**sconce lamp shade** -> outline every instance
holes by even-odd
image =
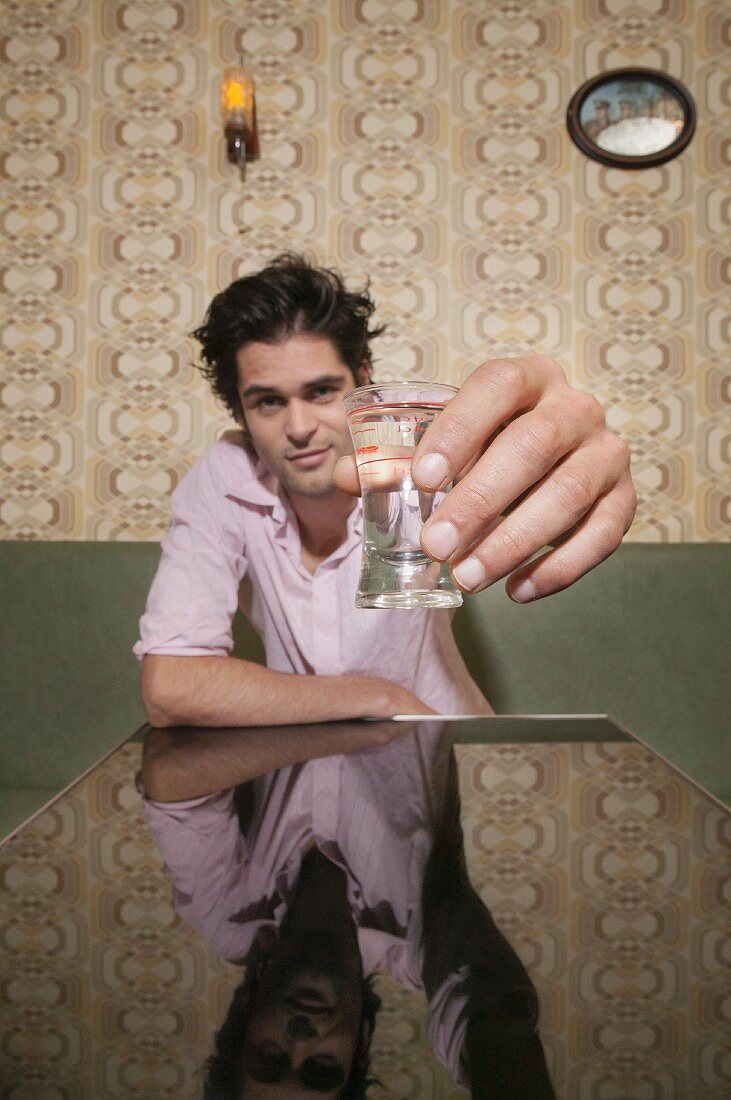
[[[252,77],[242,66],[230,66],[224,72],[221,85],[220,103],[224,134],[226,139],[228,160],[239,168],[243,176],[247,162],[259,158],[259,146],[256,119],[256,110],[254,84]]]

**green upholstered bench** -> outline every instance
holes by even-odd
[[[523,608],[509,602],[500,585],[467,601],[455,618],[455,633],[471,671],[499,713],[610,713],[719,797],[731,793],[730,755],[726,747],[728,703],[727,675],[730,547],[720,544],[627,544],[603,565],[563,593]],[[138,695],[138,667],[130,651],[160,551],[156,543],[6,542],[0,542],[0,641],[0,835],[76,777],[145,721]],[[236,621],[236,654],[260,661],[264,656],[259,639],[244,621]]]

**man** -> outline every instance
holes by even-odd
[[[357,479],[341,397],[371,379],[370,340],[382,330],[369,324],[375,306],[367,293],[349,292],[337,272],[315,267],[299,256],[284,255],[257,274],[239,279],[213,299],[204,324],[197,330],[208,379],[239,425],[210,448],[173,494],[171,522],[135,651],[143,660],[141,694],[152,725],[236,726],[420,713],[490,712],[489,705],[470,677],[453,640],[448,610],[361,610],[353,606],[363,533]],[[413,475],[417,486],[428,491],[457,481],[423,531],[423,547],[435,560],[450,561],[453,577],[464,591],[477,591],[507,575],[509,593],[518,603],[563,589],[617,548],[636,508],[626,445],[606,429],[598,402],[569,388],[559,365],[537,357],[482,364],[425,434],[415,456]],[[231,657],[231,622],[239,602],[265,642],[267,668]],[[561,545],[525,565],[538,550],[561,538]]]

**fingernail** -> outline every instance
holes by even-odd
[[[445,457],[437,453],[427,453],[419,458],[413,467],[412,474],[416,475],[419,482],[426,488],[436,490],[449,476],[449,466]]]
[[[422,543],[426,551],[430,556],[443,561],[449,558],[456,550],[459,540],[459,533],[453,524],[448,521],[437,521],[424,531],[422,538]]]
[[[535,599],[537,595],[536,589],[532,581],[527,578],[523,578],[510,588],[509,593],[510,598],[516,602],[521,603],[529,602]]]
[[[481,562],[477,558],[470,556],[460,563],[453,570],[453,576],[462,589],[470,591],[476,587],[484,580],[485,574],[484,568]]]

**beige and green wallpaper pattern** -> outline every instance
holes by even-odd
[[[193,366],[194,347],[188,336],[215,290],[284,249],[305,249],[359,280],[368,275],[388,330],[376,346],[379,376],[417,376],[458,383],[484,358],[540,351],[559,358],[573,383],[598,395],[632,449],[641,507],[629,538],[654,542],[728,539],[730,498],[725,490],[728,329],[728,222],[724,218],[731,12],[721,0],[196,0],[2,0],[0,44],[3,329],[0,434],[2,537],[28,539],[157,540],[165,529],[168,493],[226,421]],[[632,64],[665,70],[684,81],[698,105],[698,130],[685,154],[660,168],[635,172],[608,169],[588,160],[572,144],[565,129],[565,109],[576,86],[597,72]],[[224,158],[216,102],[221,69],[244,52],[255,74],[262,154],[243,184]]]

